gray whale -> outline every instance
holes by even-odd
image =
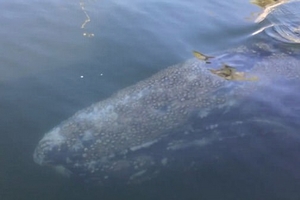
[[[267,133],[279,138],[284,137],[299,141],[300,97],[300,60],[294,51],[277,52],[262,48],[264,45],[257,44],[250,48],[244,46],[231,50],[214,54],[209,63],[196,59],[191,59],[181,64],[171,66],[165,69],[149,78],[118,92],[109,98],[94,104],[87,108],[79,111],[71,117],[45,134],[38,144],[34,152],[34,161],[39,165],[55,167],[66,175],[87,181],[105,184],[115,183],[122,184],[140,183],[146,180],[150,180],[169,172],[191,172],[203,164],[204,155],[209,156],[206,152],[207,148],[222,152],[222,148],[233,148],[241,141],[245,142],[244,138],[258,138]],[[233,66],[239,71],[258,78],[256,81],[243,81],[227,80],[213,73],[209,69],[219,69],[223,63]]]

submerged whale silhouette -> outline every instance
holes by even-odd
[[[84,180],[104,184],[115,183],[122,184],[139,183],[169,172],[183,172],[196,170],[202,163],[206,148],[218,149],[220,152],[223,146],[234,148],[233,141],[237,142],[246,138],[255,138],[267,133],[279,137],[287,137],[298,140],[300,112],[300,60],[297,52],[271,52],[258,43],[250,47],[241,47],[212,55],[208,63],[195,58],[178,65],[171,66],[147,79],[120,91],[109,98],[80,111],[47,133],[40,141],[34,152],[34,161],[40,165],[51,166],[61,170],[68,176],[78,177]],[[225,62],[247,77],[256,77],[256,80],[229,80],[211,71],[221,69]]]

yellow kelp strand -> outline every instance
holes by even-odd
[[[215,58],[212,56],[208,56],[201,53],[197,51],[193,51],[193,55],[200,60],[206,61],[206,63],[211,63],[209,62],[207,61],[211,58]]]

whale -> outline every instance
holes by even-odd
[[[39,165],[53,168],[67,176],[89,182],[106,185],[113,184],[138,184],[164,176],[168,178],[167,174],[192,174],[201,168],[204,162],[212,162],[218,158],[227,151],[239,151],[242,147],[247,149],[247,145],[253,148],[253,140],[262,145],[272,140],[275,146],[281,146],[283,138],[300,144],[299,130],[300,126],[300,58],[298,48],[276,48],[264,42],[259,42],[246,46],[241,46],[212,54],[204,59],[192,58],[182,63],[168,67],[148,78],[117,92],[110,97],[81,110],[52,129],[44,135],[35,148],[33,155],[34,161]]]

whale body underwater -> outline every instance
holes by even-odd
[[[264,48],[264,44],[256,44],[250,48],[244,46],[214,54],[212,58],[207,62],[194,58],[180,64],[168,67],[149,78],[129,87],[121,90],[107,99],[94,104],[76,113],[71,117],[45,134],[38,144],[34,152],[34,161],[39,165],[53,167],[63,172],[65,175],[78,178],[88,182],[94,182],[102,184],[125,184],[140,183],[168,173],[195,172],[208,159],[213,159],[213,153],[221,155],[225,148],[238,151],[242,145],[247,149],[247,142],[259,141],[262,145],[272,137],[275,146],[280,144],[283,138],[293,141],[300,144],[299,132],[300,106],[300,63],[299,54],[294,51],[277,51]],[[229,80],[211,71],[221,68],[224,63],[231,66],[247,77],[255,77],[255,80]],[[268,134],[268,139],[263,138]]]

